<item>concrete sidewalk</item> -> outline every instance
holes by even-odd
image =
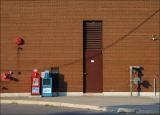
[[[159,97],[127,97],[129,96],[119,97],[101,96],[69,96],[51,97],[45,97],[31,96],[29,97],[1,97],[1,103],[9,103],[28,104],[36,104],[43,105],[58,106],[71,107],[78,108],[95,110],[113,112],[119,112],[119,113],[123,112],[128,113],[147,114],[160,114],[160,102]]]

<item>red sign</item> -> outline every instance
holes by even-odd
[[[18,45],[22,45],[23,43],[23,39],[21,37],[17,37],[16,40],[16,44]]]

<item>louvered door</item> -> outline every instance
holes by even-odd
[[[91,50],[96,49],[101,50],[102,46],[102,22],[100,21],[85,21],[84,24],[83,28],[84,26],[84,49],[93,49]]]
[[[84,92],[102,92],[103,85],[102,78],[102,21],[84,21],[83,24],[83,33],[84,57],[84,88]]]

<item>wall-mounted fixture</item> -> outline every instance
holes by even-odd
[[[16,43],[19,47],[19,45],[23,45],[24,44],[24,40],[20,37],[17,37],[16,39]]]
[[[160,35],[152,35],[151,39],[154,41],[155,40],[160,40]]]
[[[20,52],[20,50],[24,49],[20,46],[24,45],[24,39],[21,37],[17,37],[16,40],[17,50],[17,54],[21,53]]]

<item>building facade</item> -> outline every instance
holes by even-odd
[[[47,69],[49,70],[54,67],[59,69],[59,92],[65,92],[90,93],[117,94],[121,92],[123,94],[130,92],[130,66],[139,66],[142,68],[141,75],[141,80],[142,80],[140,88],[141,92],[146,92],[151,93],[159,90],[160,60],[160,40],[152,40],[152,38],[160,35],[160,0],[1,0],[1,32],[0,45],[1,51],[0,56],[1,64],[1,74],[9,70],[13,71],[14,79],[7,81],[1,80],[1,93],[29,93],[31,89],[31,74],[33,69],[35,68],[39,70],[39,72],[43,71]],[[24,40],[24,44],[19,46],[14,42],[18,36]],[[133,88],[133,92],[135,92],[136,88]]]

